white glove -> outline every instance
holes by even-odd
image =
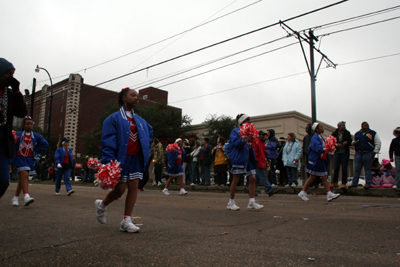
[[[57,165],[57,168],[61,169],[62,167],[62,166],[59,162]]]

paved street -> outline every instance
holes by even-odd
[[[266,194],[256,197],[257,202],[266,206],[261,211],[247,210],[248,194],[238,194],[236,200],[242,210],[235,212],[225,210],[229,197],[228,193],[189,192],[188,196],[180,196],[178,191],[171,191],[171,196],[165,196],[158,190],[147,190],[139,193],[137,205],[134,210],[135,223],[142,224],[140,233],[135,234],[121,233],[119,227],[123,213],[124,198],[109,205],[106,225],[100,225],[95,218],[94,201],[104,196],[107,192],[95,187],[74,186],[75,194],[67,198],[64,187],[60,196],[54,196],[54,185],[34,184],[30,186],[30,195],[36,199],[30,207],[11,207],[11,200],[17,184],[12,183],[5,195],[0,201],[0,226],[2,233],[0,240],[0,266],[226,266],[400,266],[400,198],[344,196],[328,204],[325,197],[319,195],[311,196],[310,202],[303,202],[295,195],[279,194],[269,198]]]

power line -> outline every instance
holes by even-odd
[[[235,10],[211,20],[207,22],[205,22],[181,32],[156,42],[133,51],[117,57],[89,67],[74,72],[72,73],[77,73],[91,69],[111,62],[130,55],[151,47],[164,42],[168,40],[172,39],[178,36],[189,32],[193,30],[213,22],[242,10],[245,9],[262,1],[263,0],[259,0],[254,2]],[[65,77],[71,74],[69,73],[70,74],[65,74],[60,76],[54,77],[53,80],[64,77]],[[238,0],[235,0],[235,1],[228,5],[228,6],[237,1]],[[41,82],[49,80],[47,78],[46,80],[41,80],[43,81]],[[222,9],[222,10],[226,8],[227,6]],[[220,12],[219,10],[216,14]]]
[[[213,44],[209,45],[187,53],[180,55],[158,63],[152,65],[132,72],[119,76],[97,84],[92,86],[88,86],[87,89],[101,85],[121,78],[149,69],[153,67],[158,66],[189,55],[196,53],[215,46],[246,36],[274,26],[278,25],[282,22],[287,22],[301,17],[306,16],[319,11],[326,9],[345,2],[350,0],[343,0],[320,8],[319,8],[306,12],[279,22],[274,23],[248,32],[235,36]],[[82,91],[83,89],[79,90]]]
[[[219,91],[207,94],[197,96],[180,100],[169,103],[169,104],[173,104],[177,103],[196,99],[206,97],[212,95],[223,93],[230,91],[236,90],[252,86],[270,82],[283,79],[288,78],[299,75],[306,74],[309,72],[307,71],[303,71],[305,72],[301,72],[284,76],[267,80],[254,83],[237,87],[232,88]],[[367,59],[349,62],[339,64],[337,64],[342,66],[347,65],[363,62],[385,58],[400,55],[400,53],[397,53],[393,54],[382,56]],[[325,67],[321,69],[326,69],[329,67]]]

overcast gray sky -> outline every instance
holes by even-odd
[[[39,89],[49,82],[44,72],[34,73],[37,64],[50,72],[54,83],[66,78],[70,73],[80,73],[88,84],[94,85],[230,38],[340,1],[314,0],[262,0],[147,0],[138,1],[72,0],[64,1],[29,0],[25,1],[1,1],[2,40],[0,44],[1,56],[13,63],[16,68],[15,77],[21,81],[21,89],[31,89],[32,79],[36,76]],[[169,91],[169,104],[182,108],[183,113],[193,117],[193,124],[202,123],[208,114],[229,115],[233,117],[244,111],[252,116],[296,110],[311,117],[310,79],[300,45],[294,37],[286,38],[287,32],[277,25],[149,69],[100,86],[117,92],[124,87],[138,88],[152,86]],[[327,68],[323,62],[316,81],[317,103],[317,120],[333,125],[342,120],[346,121],[348,129],[353,133],[359,130],[362,121],[368,121],[371,128],[377,131],[383,142],[381,159],[387,157],[393,129],[400,125],[398,118],[399,108],[400,30],[399,8],[380,14],[327,27],[315,28],[315,35],[331,34],[319,38],[316,46],[337,65],[337,69]],[[353,0],[286,22],[293,29],[299,31],[400,5],[398,0]],[[283,39],[158,82],[154,80],[278,39]],[[342,30],[392,18],[392,20],[347,31]],[[304,42],[304,48],[308,56],[310,47]],[[199,27],[195,27],[222,16],[223,17]],[[94,67],[92,67],[119,57],[119,59]],[[316,54],[316,66],[321,58]]]

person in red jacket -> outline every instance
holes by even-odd
[[[256,189],[261,181],[264,185],[267,193],[271,196],[277,193],[278,189],[274,190],[271,185],[267,178],[266,169],[267,165],[266,158],[266,149],[265,142],[267,138],[267,133],[261,130],[259,133],[259,137],[256,144],[254,148],[257,165],[256,168]]]

